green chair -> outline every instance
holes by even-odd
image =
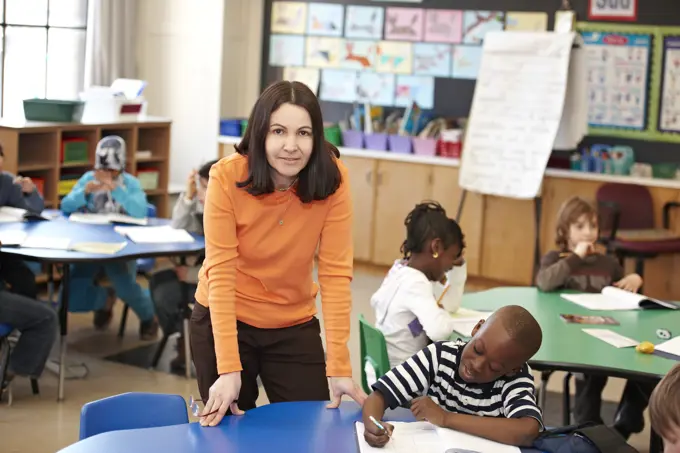
[[[373,326],[361,315],[359,315],[360,327],[360,346],[362,365],[362,385],[366,393],[370,393],[371,389],[368,379],[370,377],[372,381],[384,375],[390,370],[390,366],[385,338],[381,332]]]

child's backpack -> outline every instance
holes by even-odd
[[[615,430],[604,425],[585,424],[583,425],[574,425],[551,430],[547,430],[540,435],[534,442],[533,447],[545,453],[639,453],[634,448],[627,444],[624,438]]]

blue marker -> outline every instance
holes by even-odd
[[[382,430],[386,433],[388,437],[391,437],[389,433],[382,424],[377,421],[373,416],[369,416],[369,418],[378,428]]]

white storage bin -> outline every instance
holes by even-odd
[[[135,121],[144,113],[146,101],[142,98],[133,99],[92,97],[94,98],[86,99],[81,123],[101,123],[127,121],[125,120]]]

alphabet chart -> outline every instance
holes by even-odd
[[[659,131],[680,133],[680,37],[666,37],[664,41],[664,64],[660,112]]]
[[[581,32],[587,52],[589,111],[589,125],[595,127],[609,127],[642,130],[646,129],[649,69],[652,41],[650,34],[615,33],[589,32]]]

